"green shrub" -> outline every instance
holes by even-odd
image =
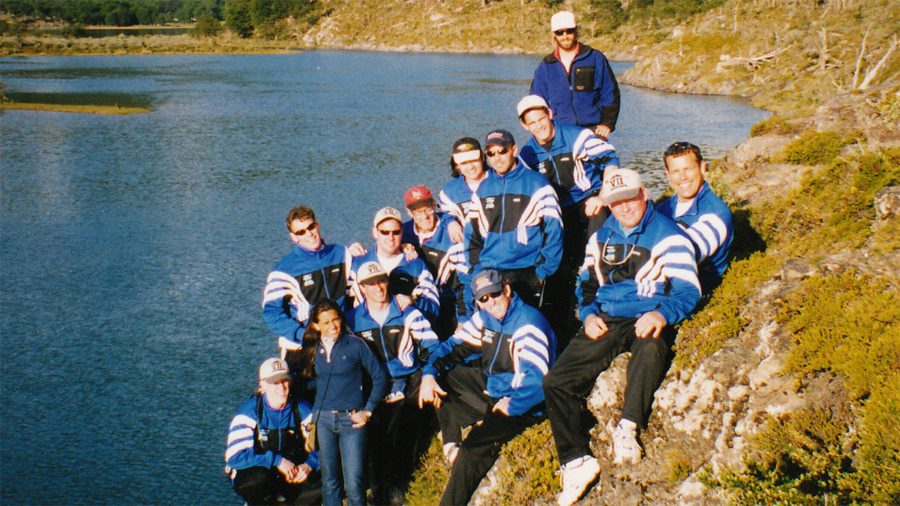
[[[80,24],[72,24],[64,27],[61,32],[61,35],[68,38],[79,38],[86,37],[87,33],[85,27]]]
[[[750,130],[750,136],[755,137],[770,133],[774,133],[780,135],[785,135],[792,132],[793,128],[783,116],[773,115],[771,117],[761,121],[752,126]]]
[[[191,31],[193,35],[198,36],[213,37],[218,35],[223,29],[222,24],[210,14],[202,14]]]
[[[497,491],[494,503],[503,505],[516,504],[532,504],[538,500],[552,497],[559,489],[559,481],[555,475],[559,464],[555,454],[555,448],[549,421],[545,421],[540,424],[529,428],[505,445],[500,456],[506,461],[506,465],[500,468]]]
[[[802,133],[800,137],[789,143],[778,158],[790,164],[815,165],[828,163],[838,156],[842,147],[856,141],[859,136],[843,136],[835,132],[818,132],[810,130]]]
[[[427,452],[422,458],[409,486],[406,496],[406,505],[411,506],[431,506],[439,503],[445,487],[449,478],[449,470],[444,459],[440,439],[435,436]]]

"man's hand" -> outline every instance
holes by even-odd
[[[365,426],[372,414],[366,410],[362,410],[360,411],[355,411],[351,413],[350,418],[353,423],[352,428],[360,428]]]
[[[493,406],[492,411],[495,412],[500,412],[509,417],[509,409],[510,397],[507,396],[502,398]]]
[[[595,216],[600,213],[600,212],[603,207],[603,203],[602,199],[598,196],[594,196],[588,198],[585,202],[585,215],[589,217]]]
[[[607,126],[601,124],[596,126],[594,132],[596,135],[605,141],[608,140],[608,137],[612,130]]]
[[[394,296],[397,303],[401,310],[405,310],[408,306],[412,304],[413,300],[410,296],[402,294],[398,294]]]
[[[296,478],[298,471],[298,467],[296,465],[286,458],[282,457],[282,459],[277,468],[285,477],[286,481],[290,482]]]
[[[367,253],[367,249],[359,242],[355,242],[348,246],[348,251],[350,252],[351,256],[356,257],[364,255]]]
[[[289,481],[289,483],[297,484],[302,483],[306,480],[311,472],[311,467],[305,463],[295,467],[297,468],[297,472],[294,479]]]
[[[598,315],[590,315],[585,319],[584,326],[585,333],[588,338],[595,340],[607,332],[608,328],[604,321]]]
[[[421,381],[419,393],[419,407],[422,408],[427,403],[433,404],[435,408],[439,408],[441,404],[441,396],[445,396],[446,392],[442,390],[433,376],[429,375],[423,375]]]
[[[661,331],[667,324],[665,319],[657,310],[643,314],[635,323],[635,332],[638,338],[642,338],[651,337],[655,339],[659,337]]]
[[[412,261],[418,258],[418,254],[414,245],[408,243],[402,245],[402,249],[404,253],[406,261]]]
[[[447,226],[449,236],[454,243],[461,243],[464,237],[463,232],[463,227],[457,221],[453,221]]]

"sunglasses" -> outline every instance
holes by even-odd
[[[486,153],[487,157],[491,157],[508,154],[509,150],[505,148],[502,148],[495,151],[487,151]]]
[[[554,31],[554,34],[558,36],[562,36],[564,34],[574,34],[576,30],[576,28],[570,28],[566,29],[563,29]]]
[[[288,229],[292,232],[291,233],[299,237],[306,235],[306,233],[310,232],[313,230],[317,227],[317,222],[312,222],[310,225],[305,228],[301,228],[300,230],[295,231]]]
[[[495,292],[487,294],[486,294],[478,299],[478,301],[482,304],[486,304],[490,299],[494,299],[498,297],[503,293],[502,290],[500,291]]]
[[[400,236],[402,233],[402,229],[393,230],[389,230],[377,229],[380,234],[384,236],[388,236],[391,235],[396,236]]]
[[[689,142],[675,142],[669,146],[666,150],[664,154],[668,156],[668,155],[679,154],[683,154],[689,151],[697,150],[699,153],[699,148],[693,144]]]

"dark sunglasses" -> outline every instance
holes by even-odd
[[[388,230],[378,229],[378,231],[381,235],[386,236],[391,235],[396,236],[400,236],[402,233],[402,229],[394,230]]]
[[[699,148],[693,144],[689,142],[675,142],[669,146],[666,150],[664,154],[667,155],[678,154],[682,154],[686,152],[695,150],[699,151]]]
[[[487,151],[486,153],[487,157],[492,157],[500,155],[504,155],[508,153],[510,151],[506,148],[502,148],[495,151]]]
[[[300,230],[294,231],[289,228],[292,234],[293,234],[300,237],[304,236],[307,232],[311,232],[313,230],[317,227],[317,222],[312,222],[310,225],[305,228],[301,228]]]
[[[576,28],[570,28],[566,29],[563,29],[554,31],[554,34],[558,36],[562,36],[564,34],[574,34],[576,30]]]
[[[481,304],[485,304],[489,301],[487,300],[493,299],[499,297],[503,292],[501,291],[503,290],[487,294],[479,298],[478,300]]]

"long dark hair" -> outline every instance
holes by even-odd
[[[341,334],[350,333],[342,307],[338,303],[333,300],[326,298],[315,304],[310,311],[307,323],[302,339],[301,349],[297,352],[295,365],[291,368],[299,375],[310,379],[314,374],[314,360],[316,351],[321,338],[321,334],[313,325],[313,323],[318,323],[320,314],[329,311],[335,311],[341,321]]]

